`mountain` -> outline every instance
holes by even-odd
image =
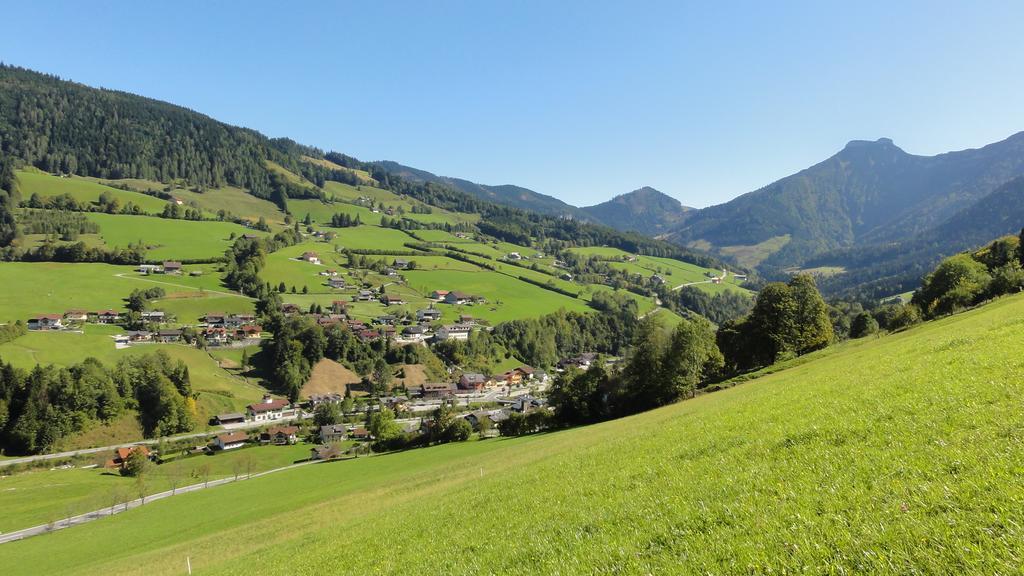
[[[568,216],[585,220],[592,220],[585,212],[552,196],[546,195],[517,185],[485,185],[458,178],[439,176],[427,171],[406,166],[394,161],[379,161],[374,163],[390,173],[396,174],[408,180],[419,182],[431,182],[446,185],[481,199],[499,204],[556,216]]]
[[[748,264],[774,269],[798,265],[828,250],[909,240],[944,222],[1015,177],[1024,175],[1024,133],[1019,133],[999,142],[980,148],[929,156],[910,155],[885,138],[874,141],[853,141],[829,159],[724,204],[697,211],[689,215],[668,237],[684,245],[708,247],[723,254],[746,254]]]
[[[664,233],[679,225],[685,216],[692,208],[683,206],[679,201],[653,188],[646,186],[628,193],[620,195],[603,203],[580,209],[597,221],[621,230],[633,230],[647,235],[654,236]]]

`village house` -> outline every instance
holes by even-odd
[[[403,339],[410,341],[418,342],[424,340],[427,334],[427,330],[424,326],[418,325],[403,327],[402,334]]]
[[[449,292],[448,290],[435,290],[431,293],[430,298],[436,300],[441,300],[445,299]]]
[[[542,399],[539,399],[527,394],[519,397],[509,405],[509,409],[513,412],[523,414],[531,412],[544,406],[546,402]]]
[[[397,319],[396,315],[392,314],[385,314],[387,315],[382,315],[376,318],[375,321],[376,323],[386,325],[393,325],[396,323]]]
[[[205,314],[203,319],[207,326],[223,326],[226,321],[226,315],[222,313],[218,312],[209,312]]]
[[[505,385],[512,386],[519,386],[524,382],[533,379],[534,369],[531,367],[524,365],[505,372],[501,375],[500,379]]]
[[[321,426],[319,431],[320,441],[324,444],[330,444],[343,441],[346,437],[346,429],[344,425],[336,424],[334,425],[327,425]]]
[[[299,428],[296,426],[275,426],[261,433],[260,442],[264,444],[285,445],[292,445],[298,442],[298,434]]]
[[[379,331],[366,329],[368,330],[362,330],[357,333],[357,337],[360,341],[365,342],[371,342],[379,340],[382,338],[382,334]]]
[[[105,462],[104,467],[109,468],[125,468],[130,455],[134,452],[138,452],[148,459],[152,458],[152,453],[146,445],[137,445],[128,447],[119,447],[114,450],[113,458]]]
[[[506,255],[506,259],[512,261],[517,261],[522,260],[522,256],[517,252],[511,252]]]
[[[359,291],[352,297],[357,301],[371,301],[375,299],[374,291],[364,289]]]
[[[396,258],[393,262],[393,268],[401,270],[407,269],[409,265],[409,261],[405,259],[401,258]]]
[[[332,288],[339,289],[343,289],[346,287],[346,283],[344,279],[340,277],[330,277],[327,281],[327,285]]]
[[[404,299],[399,296],[389,295],[385,294],[380,299],[381,303],[386,306],[399,305],[404,305],[405,303]]]
[[[168,329],[166,330],[159,330],[156,334],[156,341],[163,343],[175,343],[182,339],[182,330],[178,329]]]
[[[421,397],[425,399],[440,399],[452,397],[456,392],[456,385],[453,383],[424,383],[419,387],[418,391]]]
[[[216,424],[220,425],[233,424],[241,424],[245,422],[245,418],[244,414],[238,413],[224,413],[216,416],[215,419]]]
[[[450,291],[443,298],[444,303],[454,305],[461,305],[470,302],[474,299],[472,295],[459,291]]]
[[[286,303],[281,306],[282,313],[287,316],[301,314],[301,310],[299,306],[295,304],[290,303]]]
[[[430,308],[417,310],[416,315],[417,320],[421,322],[426,321],[435,321],[440,319],[442,315],[441,311],[432,307]]]
[[[319,265],[321,262],[319,257],[316,252],[307,251],[302,254],[299,259],[307,262],[312,264]]]
[[[202,331],[202,335],[208,345],[219,346],[227,343],[229,340],[228,332],[226,328],[222,327],[207,327]]]
[[[559,278],[566,281],[572,281],[574,276],[570,273],[567,272],[560,275]]]
[[[166,314],[162,311],[144,311],[140,313],[140,318],[144,321],[148,322],[161,323],[165,321]]]
[[[182,271],[182,263],[177,261],[164,261],[162,268],[164,274],[180,274]]]
[[[454,340],[467,340],[472,329],[472,327],[466,325],[457,324],[444,326],[436,330],[435,336],[435,340],[439,341]]]
[[[477,373],[464,373],[459,380],[458,385],[459,389],[480,391],[486,386],[490,380],[488,377],[483,374]]]
[[[271,421],[281,419],[285,414],[285,409],[289,407],[289,402],[285,399],[275,399],[265,394],[261,402],[248,405],[246,411],[247,419],[258,422],[263,421]]]
[[[129,343],[135,343],[150,342],[153,338],[153,334],[151,331],[128,331],[125,333],[125,337]]]
[[[96,313],[96,321],[101,324],[113,324],[118,322],[122,318],[118,312],[111,310],[104,310]]]
[[[70,310],[64,313],[64,320],[69,322],[80,323],[88,321],[88,315],[86,311],[82,310]]]
[[[594,353],[584,353],[577,356],[563,359],[558,362],[558,368],[564,370],[573,367],[586,371],[597,358],[598,354]]]
[[[146,275],[160,273],[164,271],[160,266],[152,264],[140,264],[135,270]]]
[[[235,329],[235,330],[232,334],[232,339],[235,341],[239,341],[246,342],[259,339],[262,332],[262,327],[258,325],[248,324]]]
[[[504,420],[508,419],[508,413],[504,410],[496,409],[488,410],[484,409],[474,411],[464,416],[464,418],[475,430],[479,430],[480,422],[485,419],[489,420],[493,425]]]
[[[215,448],[224,451],[239,448],[245,445],[248,440],[248,435],[242,431],[238,431],[236,432],[224,433],[215,437],[213,444]]]
[[[327,403],[331,404],[344,402],[344,395],[337,393],[330,393],[321,395],[318,394],[310,395],[307,401],[310,410],[321,404]]]
[[[654,284],[661,285],[665,284],[666,280],[661,275],[655,274],[651,276],[651,280]]]
[[[29,330],[59,330],[63,328],[63,314],[43,314],[30,318],[28,321],[27,326]]]
[[[364,427],[355,427],[349,428],[347,434],[350,439],[357,440],[369,440],[371,436],[368,430]]]
[[[341,457],[342,453],[341,448],[334,444],[327,444],[329,445],[317,446],[310,449],[310,460],[329,460]]]

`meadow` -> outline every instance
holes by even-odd
[[[893,335],[848,342],[773,369],[738,386],[631,417],[576,429],[521,438],[478,441],[318,465],[154,503],[110,519],[0,547],[0,560],[10,574],[179,574],[188,555],[195,574],[250,574],[253,565],[266,574],[371,573],[450,574],[715,574],[732,573],[885,574],[1018,573],[1024,517],[1019,488],[1024,477],[1024,362],[1018,354],[1024,317],[1024,296],[1013,296],[978,309]],[[379,548],[383,538],[388,553],[352,553]],[[437,545],[438,526],[443,526],[444,546]]]
[[[145,216],[113,215],[100,213],[91,213],[86,216],[100,226],[100,234],[107,246],[127,247],[131,244],[148,246],[147,258],[153,260],[177,259],[182,260],[214,259],[222,257],[233,241],[231,235],[239,236],[254,232],[235,223],[214,221],[191,221]]]
[[[104,185],[98,182],[76,177],[63,178],[34,170],[17,171],[17,176],[21,193],[24,199],[29,199],[34,193],[44,198],[68,194],[79,202],[96,203],[101,195],[105,193],[112,198],[117,199],[121,206],[132,203],[138,206],[145,212],[149,214],[159,214],[167,205],[167,201],[137,192],[127,191]]]

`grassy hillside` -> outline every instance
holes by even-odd
[[[82,527],[0,547],[0,560],[10,573],[178,574],[189,555],[196,574],[247,574],[255,564],[265,573],[425,573],[429,574],[866,573],[896,574],[1013,573],[1018,570],[1024,512],[1019,503],[1024,464],[1022,402],[1024,363],[1017,357],[1024,314],[1024,297],[1016,296],[896,335],[845,343],[740,386],[630,418],[562,432],[510,440],[488,440],[321,465],[157,503]],[[387,554],[357,554],[352,551],[377,549],[384,541]]]

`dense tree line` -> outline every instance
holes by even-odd
[[[752,309],[753,299],[737,290],[726,290],[712,294],[704,290],[691,286],[685,286],[677,290],[673,290],[669,287],[663,286],[658,291],[659,297],[667,308],[681,314],[692,311],[718,324],[737,319],[745,315]]]
[[[329,225],[332,227],[341,228],[358,226],[362,224],[360,217],[358,214],[354,217],[346,213],[337,213],[332,216]]]
[[[977,304],[984,300],[1021,290],[1024,285],[1024,250],[1021,243],[1024,238],[1024,229],[1019,237],[1009,236],[997,239],[979,250],[955,255],[944,260],[924,278],[922,285],[913,295],[912,304],[918,307],[924,317],[929,318],[952,313]]]
[[[26,210],[21,213],[18,218],[21,234],[38,234],[51,235],[63,241],[75,241],[80,234],[99,234],[100,228],[98,224],[90,220],[80,213],[61,210]]]
[[[0,361],[0,445],[8,454],[28,454],[46,451],[57,445],[62,438],[80,431],[93,422],[110,422],[129,409],[137,410],[145,434],[150,437],[188,431],[194,426],[195,404],[188,369],[182,361],[173,361],[164,351],[153,354],[122,359],[114,368],[107,368],[94,358],[88,358],[81,363],[69,367],[37,366],[30,371],[21,370]]]
[[[0,150],[0,248],[8,246],[17,236],[17,228],[14,214],[14,210],[18,203],[18,185],[14,170],[12,159]]]

